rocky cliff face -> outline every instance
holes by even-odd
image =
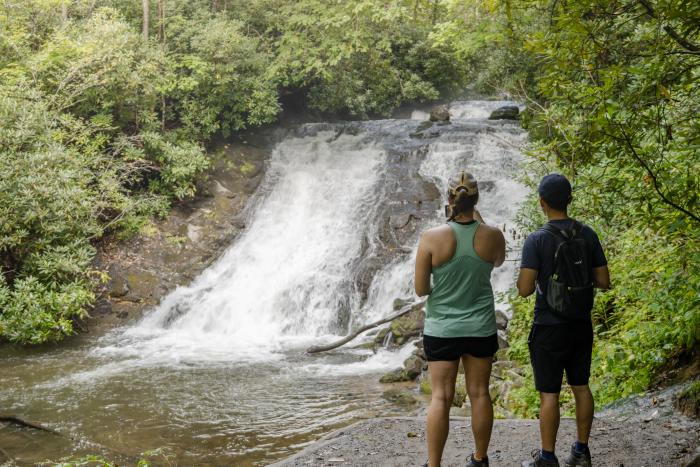
[[[269,144],[260,135],[249,134],[249,140],[218,144],[212,151],[213,168],[204,180],[199,183],[197,196],[194,200],[174,206],[165,220],[155,220],[134,238],[123,241],[108,239],[101,244],[95,262],[96,267],[107,272],[110,280],[99,289],[99,298],[87,323],[95,333],[140,317],[144,310],[155,305],[169,292],[178,286],[187,284],[216,258],[246,226],[244,214],[248,201],[259,185],[270,149]]]

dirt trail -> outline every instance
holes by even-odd
[[[272,465],[276,467],[309,466],[420,466],[427,458],[425,435],[425,420],[421,418],[379,418],[360,422],[332,433],[290,458]],[[634,418],[623,421],[610,417],[595,419],[591,447],[594,465],[600,467],[684,466],[700,453],[696,450],[700,444],[700,423],[687,419],[683,420],[658,418],[645,421]],[[509,419],[495,422],[489,455],[491,466],[518,466],[539,443],[538,421]],[[469,418],[451,418],[450,433],[442,463],[443,467],[463,466],[467,455],[474,449]],[[562,419],[558,440],[558,457],[564,458],[574,437],[575,423],[573,419]]]

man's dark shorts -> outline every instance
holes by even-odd
[[[498,349],[498,344],[497,335],[495,334],[485,337],[466,337],[444,338],[424,335],[423,340],[423,344],[426,357],[428,361],[452,361],[459,360],[462,355],[468,354],[474,357],[481,358],[493,357]]]
[[[539,392],[552,393],[559,393],[561,390],[563,373],[566,372],[568,384],[574,386],[587,385],[589,380],[593,340],[593,329],[590,321],[583,321],[552,325],[533,325],[528,340],[531,361],[533,368],[536,388]]]

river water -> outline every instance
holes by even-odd
[[[138,322],[100,337],[80,336],[64,344],[31,349],[0,348],[0,412],[17,413],[71,436],[71,440],[9,426],[0,429],[0,448],[23,463],[92,451],[122,458],[127,463],[144,450],[167,447],[182,465],[261,465],[292,454],[324,433],[363,417],[406,413],[408,409],[397,407],[381,398],[385,388],[377,382],[382,373],[398,367],[415,347],[373,351],[350,347],[319,355],[304,355],[306,347],[335,339],[353,327],[389,314],[396,298],[412,298],[413,255],[420,230],[441,223],[442,199],[421,199],[428,184],[443,194],[447,176],[460,169],[472,171],[481,184],[480,210],[488,222],[508,229],[526,190],[515,181],[526,136],[517,123],[485,120],[491,110],[504,103],[493,101],[451,102],[452,123],[415,134],[426,114],[415,110],[411,118],[330,124],[305,124],[290,130],[272,150],[261,185],[247,210],[247,228],[216,261],[188,286],[176,289]],[[515,262],[508,262],[492,276],[496,290],[504,291],[512,286]],[[402,234],[387,226],[403,216],[414,224]]]

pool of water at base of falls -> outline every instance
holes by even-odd
[[[479,207],[489,223],[510,228],[518,206],[528,192],[515,180],[526,135],[515,122],[488,122],[488,113],[504,102],[467,101],[451,103],[452,124],[426,129],[420,126],[425,115],[415,111],[412,119],[301,125],[272,148],[262,184],[247,210],[246,228],[212,266],[187,286],[176,289],[139,320],[102,336],[79,336],[59,345],[30,348],[0,346],[0,413],[12,413],[49,426],[67,437],[0,423],[0,466],[8,454],[22,464],[94,453],[130,466],[142,452],[162,448],[173,455],[179,465],[262,465],[292,454],[327,432],[364,417],[413,414],[418,406],[397,406],[381,397],[387,387],[377,382],[382,374],[400,366],[415,348],[411,342],[400,348],[372,350],[348,346],[323,354],[305,355],[307,346],[336,339],[353,327],[391,314],[395,298],[412,298],[413,256],[420,230],[444,221],[440,211],[442,200],[433,200],[435,211],[421,218],[400,249],[387,249],[382,236],[386,234],[387,216],[407,199],[401,176],[433,183],[442,195],[445,181],[452,171],[467,168],[483,183]],[[516,262],[509,261],[492,276],[495,290],[503,292],[512,286]]]
[[[3,376],[0,390],[1,412],[17,414],[28,420],[39,422],[75,439],[70,440],[48,433],[9,425],[0,430],[0,448],[24,464],[71,455],[99,454],[129,466],[140,453],[158,448],[174,455],[178,465],[262,465],[291,454],[328,431],[364,417],[406,414],[407,409],[392,405],[381,397],[385,387],[377,382],[383,370],[399,365],[412,345],[398,352],[356,350],[309,357],[299,352],[280,353],[274,360],[212,363],[182,360],[153,365],[136,360],[105,362],[85,350],[100,343],[86,339],[77,345],[28,356],[25,351],[2,350],[0,372]]]

